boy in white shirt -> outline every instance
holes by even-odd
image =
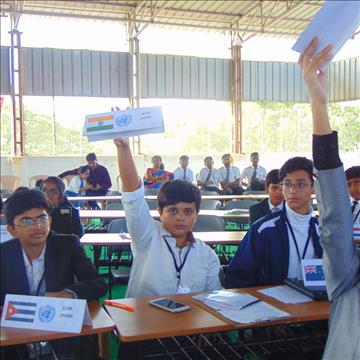
[[[209,191],[214,191],[221,195],[223,194],[223,191],[219,188],[220,178],[219,170],[218,170],[213,167],[214,163],[212,156],[209,156],[205,157],[204,162],[205,167],[201,169],[197,177],[197,185],[201,187],[201,189]]]
[[[117,150],[119,171],[123,186],[122,201],[124,206],[128,227],[132,240],[131,247],[134,258],[126,297],[135,297],[217,290],[221,288],[219,277],[220,263],[214,251],[201,240],[195,239],[191,231],[199,213],[201,197],[198,188],[188,182],[181,180],[170,181],[162,185],[158,195],[160,219],[161,223],[152,218],[147,204],[144,198],[144,188],[141,180],[137,172],[127,139],[118,139],[114,140]]]
[[[241,177],[239,168],[235,166],[232,166],[232,156],[228,153],[222,156],[222,161],[225,166],[219,169],[220,177],[220,183],[223,190],[225,194],[232,194],[241,195],[244,191],[240,185],[240,181]]]
[[[188,167],[189,163],[189,158],[187,155],[183,155],[179,158],[179,162],[180,166],[176,169],[175,169],[173,173],[174,177],[174,180],[183,180],[187,181],[191,183],[193,182],[193,174],[192,170]]]

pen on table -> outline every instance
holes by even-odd
[[[124,304],[114,301],[108,300],[104,300],[104,305],[114,306],[115,307],[123,309],[129,311],[135,311],[135,307],[131,305]]]
[[[241,307],[240,310],[241,310],[257,303],[261,301],[261,299],[257,299]]]

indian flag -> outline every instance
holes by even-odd
[[[114,128],[114,115],[112,114],[108,114],[106,115],[92,116],[87,118],[87,126],[86,131],[88,132],[101,131],[109,130]]]

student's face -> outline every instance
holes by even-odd
[[[231,158],[228,156],[227,156],[223,158],[222,161],[225,167],[229,167],[231,164]]]
[[[276,184],[270,183],[266,190],[267,194],[268,192],[270,202],[275,206],[278,206],[284,199],[284,198],[280,184]]]
[[[45,182],[42,187],[41,190],[46,196],[50,202],[51,202],[53,207],[55,208],[59,207],[59,204],[62,199],[62,196],[55,183],[54,183],[50,181],[49,182]]]
[[[81,173],[79,175],[80,178],[83,179],[87,179],[89,176],[90,172],[88,170],[87,172]]]
[[[188,160],[180,160],[180,166],[184,169],[188,166],[189,162]]]
[[[207,159],[203,161],[205,162],[204,163],[207,168],[211,169],[214,163],[212,159]]]
[[[97,161],[95,160],[91,161],[87,161],[87,165],[89,169],[94,170],[97,166]]]
[[[303,215],[307,214],[311,198],[313,191],[313,186],[309,175],[306,171],[302,170],[298,170],[291,173],[287,174],[282,183],[283,183],[282,189],[285,200],[290,208],[294,211],[298,213]]]
[[[159,157],[155,157],[152,159],[152,163],[154,168],[158,168],[160,167],[162,162],[160,158]]]
[[[14,238],[19,238],[21,245],[24,247],[38,246],[45,243],[50,230],[51,219],[47,214],[46,210],[37,208],[33,208],[24,212],[20,215],[17,215],[14,219],[14,225],[8,225],[7,229]],[[26,223],[27,219],[30,223]],[[31,219],[32,223],[28,220]]]
[[[359,178],[355,178],[351,179],[347,182],[348,187],[350,196],[355,200],[360,200],[360,176]]]
[[[188,234],[191,230],[195,222],[197,217],[197,213],[195,203],[187,203],[181,202],[174,205],[170,205],[163,208],[162,213],[159,209],[160,219],[164,227],[173,237],[178,238],[182,238]]]
[[[259,157],[256,155],[252,155],[254,156],[251,156],[250,160],[252,164],[253,167],[256,167],[257,166],[259,161]]]

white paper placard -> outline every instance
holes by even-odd
[[[302,260],[301,261],[301,266],[304,284],[304,286],[326,286],[326,282],[325,277],[323,270],[323,263],[322,259],[304,259]]]
[[[152,133],[160,133],[164,132],[164,125],[161,107],[143,107],[145,108],[128,109],[123,111],[119,111],[90,115],[86,116],[85,121],[83,135],[88,137],[88,141],[97,141],[110,139],[114,139],[118,137],[127,137],[147,134]]]
[[[88,309],[86,300],[82,299],[69,299],[49,297],[45,297],[21,295],[7,294],[5,298],[1,321],[1,326],[6,327],[65,332],[76,333],[80,333],[83,324],[92,325]]]

